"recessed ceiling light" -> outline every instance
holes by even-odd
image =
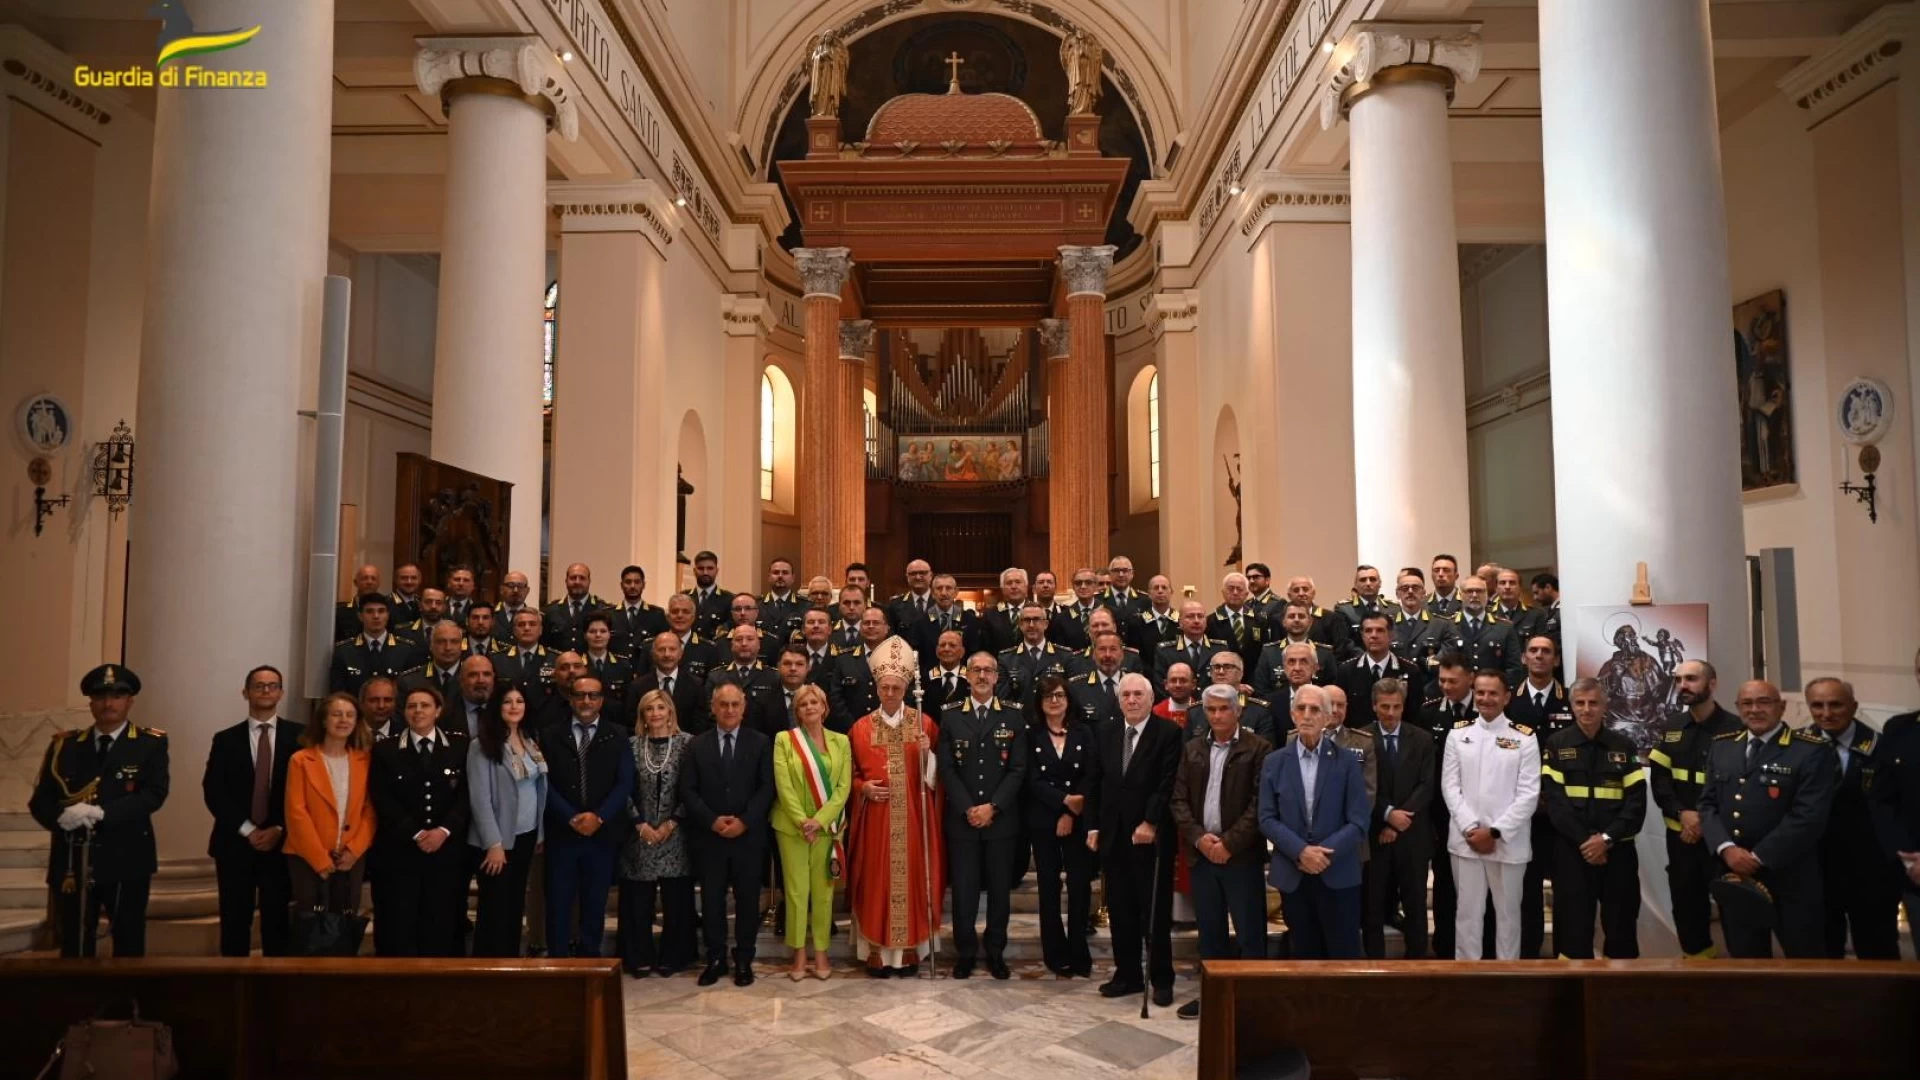
[[[560,59],[564,62],[571,63],[574,59],[574,53],[570,50],[561,52]]]
[[[676,196],[675,205],[678,207],[686,207],[688,201],[684,195]]]
[[[1242,186],[1237,180],[1229,184],[1229,194],[1236,197],[1242,194],[1243,190]]]
[[[1335,51],[1335,45],[1333,41],[1329,40],[1322,44],[1322,52],[1329,55]]]

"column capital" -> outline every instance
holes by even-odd
[[[549,117],[549,126],[570,142],[578,139],[579,117],[570,83],[557,57],[541,39],[531,36],[450,36],[415,38],[419,49],[414,58],[414,74],[421,91],[442,100],[444,110],[450,111],[453,99],[466,93],[483,93],[520,98]]]
[[[1068,297],[1083,295],[1105,296],[1107,280],[1117,249],[1114,245],[1077,246],[1064,245],[1059,247],[1061,271],[1066,283]]]
[[[1254,236],[1267,222],[1348,223],[1351,219],[1350,183],[1345,175],[1295,174],[1267,171],[1245,178],[1250,209],[1241,221],[1242,236]]]
[[[1808,127],[1819,124],[1900,75],[1904,49],[1920,42],[1920,8],[1913,5],[1888,5],[1869,16],[1824,51],[1799,65],[1777,83],[1778,88],[1807,114]]]
[[[677,221],[670,199],[662,187],[653,180],[640,179],[608,184],[566,183],[548,185],[547,194],[550,211],[559,221],[563,233],[602,233],[635,232],[644,234],[662,250],[673,242]]]
[[[1039,320],[1039,333],[1045,357],[1050,360],[1058,359],[1063,360],[1069,356],[1071,349],[1071,320],[1063,318],[1048,318]]]
[[[838,301],[852,268],[855,264],[848,247],[803,248],[792,250],[803,285],[803,299],[817,296],[828,297]]]
[[[1335,61],[1345,60],[1334,68],[1321,97],[1322,129],[1331,130],[1347,112],[1354,100],[1372,91],[1399,81],[1424,81],[1442,84],[1450,99],[1456,82],[1472,82],[1479,73],[1482,57],[1480,23],[1436,23],[1365,21],[1354,23],[1335,52]]]
[[[843,320],[838,322],[839,338],[839,356],[842,360],[864,363],[872,347],[874,324],[872,320]]]
[[[1149,324],[1158,335],[1195,332],[1198,324],[1199,301],[1196,293],[1189,291],[1157,293],[1153,295],[1149,318]]]
[[[729,337],[754,337],[770,333],[775,329],[776,321],[771,305],[762,297],[727,294],[721,297],[721,310],[724,334]]]

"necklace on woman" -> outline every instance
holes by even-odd
[[[653,750],[654,737],[648,736],[642,744],[641,763],[644,771],[652,775],[657,775],[665,771],[670,762],[671,737],[667,739],[662,748],[658,762],[654,761]]]

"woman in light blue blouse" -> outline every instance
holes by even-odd
[[[547,765],[530,732],[523,727],[528,711],[526,695],[517,682],[503,680],[480,713],[478,730],[469,750],[467,769],[472,818],[467,840],[476,853],[479,889],[472,953],[474,957],[520,957],[523,913],[532,858],[544,841],[543,815],[547,792]]]

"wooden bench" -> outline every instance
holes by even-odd
[[[112,1016],[125,1017],[127,1001],[138,1000],[142,1017],[168,1023],[174,1034],[182,1078],[420,1080],[435,1077],[599,1079],[626,1076],[625,1027],[619,966],[615,960],[151,959],[88,962],[43,960],[0,962],[1,1078],[34,1077],[68,1026],[109,1005]]]
[[[1288,1045],[1306,1052],[1316,1078],[1498,1079],[1697,1080],[1704,1076],[1839,1078],[1920,1077],[1920,964],[1888,962],[1642,960],[1456,963],[1448,961],[1328,962],[1205,961],[1198,1075],[1206,1080],[1235,1076],[1235,1068]]]

